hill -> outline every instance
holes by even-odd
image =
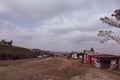
[[[59,52],[53,51],[49,51],[38,49],[31,49],[32,52],[39,56],[40,55],[48,55],[52,56],[55,55],[59,55],[68,54],[70,52]]]
[[[0,45],[0,60],[14,60],[19,59],[32,58],[37,56],[34,54],[29,50],[25,48],[14,46],[4,45]]]

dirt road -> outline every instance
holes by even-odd
[[[37,59],[33,60],[15,61],[10,61],[10,64],[9,61],[5,62],[4,61],[0,62],[0,80],[120,80],[120,76],[119,76],[120,74],[116,74],[110,71],[103,70],[99,69],[86,65],[80,64],[81,63],[77,60],[71,60],[59,58],[46,58],[48,59],[43,59],[41,60]]]

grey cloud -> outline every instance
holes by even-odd
[[[21,0],[20,1],[16,0],[18,1],[14,0],[12,1],[4,0],[3,2],[5,3],[8,9],[8,15],[12,15],[13,17],[16,16],[20,18],[26,19],[30,19],[37,20],[35,19],[39,20],[49,17],[60,14],[65,12],[70,11],[78,7],[72,8],[73,7],[76,5],[76,2],[72,3],[71,0],[70,1],[66,1],[60,0],[62,1],[58,0],[46,0],[42,1],[38,0],[40,1],[36,0],[25,0],[27,1],[23,0],[25,1]],[[77,4],[78,6],[79,1]]]
[[[47,50],[65,51],[82,51],[84,49],[88,49],[92,47],[96,49],[96,50],[100,52],[104,52],[105,51],[107,53],[110,48],[114,48],[113,49],[115,48],[113,47],[117,45],[113,43],[111,45],[111,43],[109,44],[109,42],[105,44],[100,44],[98,40],[99,38],[96,37],[96,32],[90,32],[92,33],[86,32],[84,32],[74,31],[68,34],[60,35],[62,36],[55,34],[51,33],[50,34],[48,30],[43,30],[45,29],[41,30],[43,29],[38,27],[31,28],[33,29],[28,29],[15,26],[9,23],[3,21],[2,23],[5,23],[1,25],[0,24],[1,28],[0,26],[0,34],[5,34],[1,36],[1,40],[2,38],[7,39],[9,40],[12,39],[14,40],[14,45],[16,45],[23,46],[27,48],[39,48]],[[8,33],[5,33],[1,32],[1,31],[5,31]],[[115,50],[118,50],[116,47]],[[110,46],[112,45],[114,44],[114,46]],[[106,48],[108,50],[105,50]],[[107,46],[109,45],[109,47]],[[102,51],[103,49],[104,51]],[[114,52],[113,50],[112,52]]]
[[[54,16],[57,16],[61,14],[67,13],[67,14],[72,12],[73,11],[78,10],[82,11],[86,10],[86,12],[94,10],[97,12],[98,11],[104,10],[102,11],[106,10],[102,8],[106,7],[107,8],[109,6],[114,4],[115,6],[115,7],[119,5],[117,2],[118,1],[109,1],[109,3],[106,1],[92,0],[94,1],[84,0],[78,0],[80,1],[76,0],[72,1],[72,0],[45,0],[44,1],[40,0],[16,0],[8,1],[10,0],[5,0],[1,2],[4,3],[4,7],[5,5],[8,11],[5,13],[14,17],[16,16],[16,17],[29,20],[34,20],[32,21],[36,20],[39,21],[37,20],[42,20],[50,17],[50,18]],[[112,11],[108,9],[107,11]],[[102,3],[102,7],[101,5]]]
[[[102,28],[101,27],[100,23],[101,25],[99,18],[99,16],[95,14],[92,14],[90,17],[89,14],[87,14],[85,15],[84,13],[80,15],[78,15],[82,12],[78,11],[77,10],[77,14],[74,14],[74,12],[70,14],[69,14],[66,16],[64,15],[53,18],[51,20],[47,20],[43,25],[45,27],[43,28],[51,32],[52,33],[60,35],[62,35],[70,33],[74,31],[87,32],[97,31]]]
[[[4,1],[0,1],[0,17],[2,13],[3,14],[10,16],[14,19],[20,19],[21,21],[25,21],[25,20],[32,23],[36,22],[40,25],[36,26],[36,25],[29,28],[30,27],[22,27],[18,25],[17,27],[15,24],[17,22],[13,21],[11,24],[11,19],[7,20],[9,19],[0,20],[0,39],[4,38],[10,40],[8,39],[13,39],[16,46],[17,45],[22,46],[30,48],[34,48],[32,47],[39,48],[49,50],[66,51],[70,51],[75,50],[79,51],[84,49],[88,49],[92,47],[98,50],[98,51],[102,51],[102,50],[107,52],[110,48],[116,48],[114,49],[118,51],[119,50],[117,48],[112,46],[112,45],[116,46],[117,44],[112,41],[105,44],[104,45],[99,43],[100,38],[97,37],[97,32],[101,29],[112,29],[107,25],[103,24],[99,19],[99,18],[104,16],[109,15],[116,9],[120,7],[119,2],[118,0],[109,0],[111,1],[103,0],[91,0],[93,1],[87,0],[38,0],[11,0],[13,1],[6,0],[2,0]],[[22,26],[24,23],[21,22]],[[103,48],[106,47],[105,49]]]

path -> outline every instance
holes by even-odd
[[[2,63],[0,63],[0,80],[119,80],[119,78],[120,78],[118,74],[114,74],[110,72],[104,71],[103,70],[92,67],[91,66],[81,65],[79,61],[75,60],[71,60],[59,58],[47,58],[49,59],[45,59],[39,60],[40,59],[30,60],[26,61],[26,60],[21,62],[19,61],[18,60],[17,64],[11,64],[13,65],[7,64],[10,62],[8,61],[3,67],[3,65],[1,66]],[[15,63],[15,61],[12,62]]]

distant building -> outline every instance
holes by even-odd
[[[72,53],[71,57],[75,59],[79,58],[77,57],[77,53]]]
[[[12,40],[8,42],[3,39],[3,40],[0,41],[0,45],[7,45],[12,46],[13,41]]]
[[[70,58],[77,59],[82,59],[84,55],[83,53],[72,52],[68,55],[70,55]]]

